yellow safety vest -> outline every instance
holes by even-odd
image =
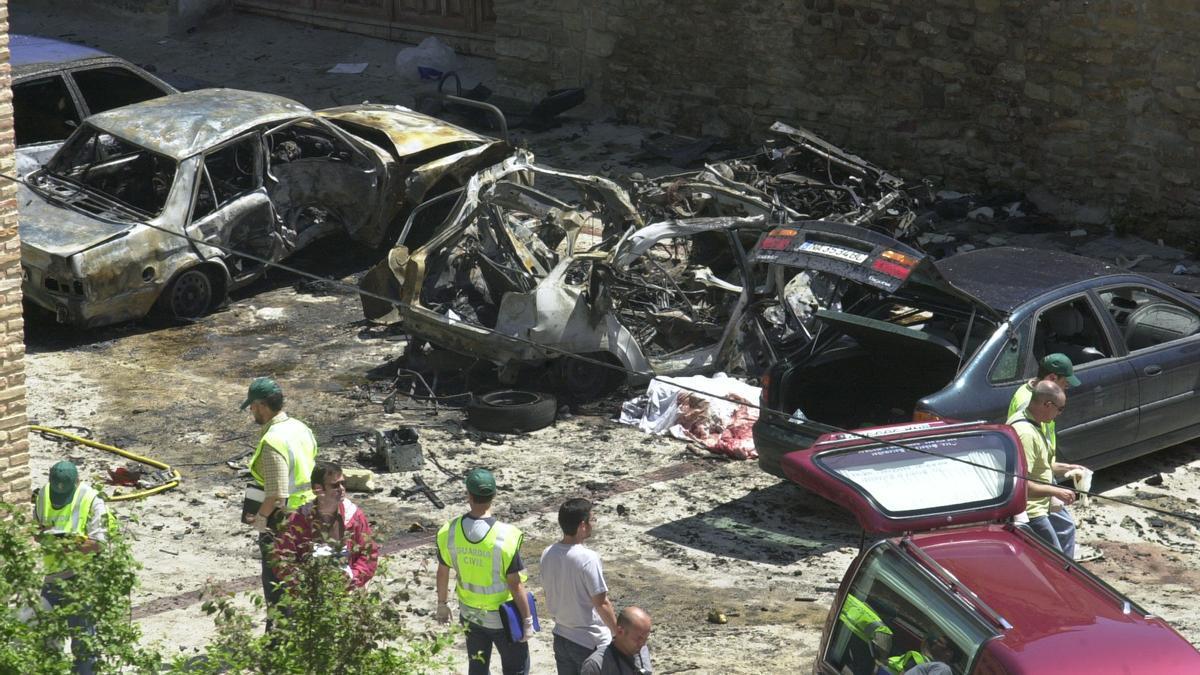
[[[849,630],[865,642],[872,643],[875,633],[879,632],[890,635],[892,631],[868,605],[854,596],[848,593],[839,616],[842,623],[846,625]]]
[[[287,506],[291,511],[312,500],[315,496],[311,489],[311,475],[315,465],[318,448],[316,440],[311,431],[303,422],[291,417],[281,421],[272,421],[257,446],[249,464],[252,477],[261,485],[265,485],[265,481],[256,467],[256,463],[266,445],[283,456],[288,466],[288,491]]]
[[[43,486],[35,502],[34,515],[44,534],[51,535],[69,534],[79,536],[86,536],[92,508],[98,493],[90,486],[79,484],[71,500],[61,508],[54,508],[51,501],[49,485]],[[65,557],[52,550],[44,550],[43,554],[44,570],[46,574],[53,574],[64,571],[67,567]],[[108,526],[111,530],[113,522],[110,514]]]
[[[449,521],[440,528],[437,535],[437,545],[443,560],[448,560],[457,573],[456,593],[461,603],[469,607],[486,611],[495,611],[504,603],[513,598],[508,586],[506,571],[519,550],[523,539],[523,533],[514,526],[496,521],[484,539],[476,543],[470,542],[466,537],[459,517]],[[522,571],[520,579],[525,580],[526,576]]]
[[[892,657],[887,660],[887,667],[892,673],[901,674],[914,666],[926,663],[928,661],[920,651],[911,650],[903,654]]]

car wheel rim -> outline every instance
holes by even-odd
[[[489,405],[499,407],[528,405],[539,402],[542,398],[540,395],[532,392],[509,390],[510,391],[495,392],[484,396],[483,401]]]
[[[171,307],[173,315],[178,318],[193,318],[203,315],[211,303],[212,287],[207,275],[198,271],[187,271],[174,284],[171,300]]]

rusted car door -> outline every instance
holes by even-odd
[[[379,211],[378,204],[383,192],[377,188],[384,172],[380,160],[364,152],[322,120],[309,118],[295,121],[271,130],[265,134],[267,192],[280,218],[284,236],[293,248],[301,248],[312,240],[343,228],[350,233],[371,226]]]
[[[225,144],[207,153],[198,167],[188,233],[192,237],[217,244],[214,248],[198,247],[202,257],[219,257],[224,259],[235,284],[249,280],[258,274],[265,265],[258,259],[274,260],[283,256],[288,249],[279,231],[271,201],[263,185],[261,141],[257,133],[252,133]],[[229,251],[249,252],[251,257],[236,255]]]

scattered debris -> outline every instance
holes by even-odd
[[[420,475],[414,475],[413,480],[416,487],[409,489],[405,489],[398,486],[394,487],[389,496],[402,498],[406,499],[412,495],[421,494],[427,497],[436,508],[441,509],[445,507],[444,503],[436,493],[423,479]],[[418,524],[414,523],[420,529],[424,529]],[[416,531],[410,526],[409,531]]]
[[[325,73],[332,74],[360,74],[368,68],[369,63],[365,62],[359,62],[357,63],[339,63],[328,69]]]
[[[645,394],[622,404],[619,422],[637,427],[647,433],[664,434],[698,443],[712,452],[740,459],[751,459],[757,456],[753,445],[752,427],[758,416],[757,402],[762,390],[720,372],[713,376],[669,377],[655,378],[649,385]],[[691,390],[698,390],[712,394],[708,396]],[[739,405],[727,399],[742,401]]]
[[[717,371],[758,373],[771,351],[744,316],[764,278],[746,264],[745,253],[772,223],[824,219],[874,229],[902,238],[915,237],[916,207],[928,199],[928,185],[912,185],[802,130],[777,122],[771,129],[779,137],[754,156],[706,166],[705,170],[653,179],[629,178],[625,185],[597,176],[566,172],[535,164],[524,151],[472,177],[455,202],[432,200],[413,212],[403,227],[397,247],[361,281],[364,290],[403,299],[398,305],[362,296],[364,315],[371,321],[401,322],[409,335],[468,355],[483,356],[500,367],[503,381],[514,382],[520,367],[548,368],[556,387],[581,401],[599,398],[623,383],[643,381],[644,375],[628,377],[610,365],[649,375],[684,375]],[[587,356],[591,361],[560,359],[562,351]]]
[[[416,46],[402,49],[396,55],[394,64],[401,82],[417,82],[421,80],[437,80],[445,74],[457,70],[459,58],[454,49],[435,36],[428,36]]]
[[[389,473],[419,470],[424,464],[424,460],[418,434],[414,428],[407,426],[404,426],[382,432],[375,429],[373,434],[377,461],[384,466]]]
[[[371,493],[376,491],[374,484],[374,473],[368,469],[352,468],[347,467],[343,469],[343,474],[345,481],[345,489],[349,492],[366,492]]]

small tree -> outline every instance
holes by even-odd
[[[394,673],[419,674],[446,671],[450,664],[450,648],[458,631],[449,630],[438,633],[416,634],[409,630],[397,603],[406,600],[405,592],[385,593],[379,580],[362,589],[351,589],[342,570],[327,557],[302,560],[293,567],[288,589],[278,607],[271,609],[274,626],[273,632],[254,637],[255,618],[233,605],[229,595],[204,602],[203,610],[213,616],[218,633],[201,659],[177,661],[176,668],[198,673],[335,674],[390,675]],[[252,594],[255,608],[261,608],[261,595]]]
[[[152,672],[162,663],[157,654],[139,647],[140,630],[130,619],[131,593],[137,582],[136,572],[139,567],[119,529],[110,532],[107,543],[94,554],[79,553],[77,541],[73,537],[45,536],[24,510],[7,504],[0,504],[0,625],[0,672],[33,674],[70,672],[73,658],[62,649],[68,639],[82,642],[97,659],[97,672]],[[42,562],[45,553],[59,554],[75,575],[59,583],[62,602],[51,609],[41,599],[45,571]],[[95,634],[89,635],[69,625],[68,618],[75,615],[89,616],[95,627]]]

